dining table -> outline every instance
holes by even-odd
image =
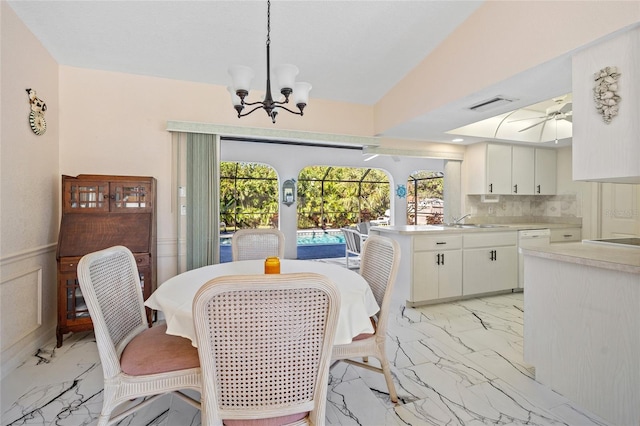
[[[167,334],[179,336],[190,339],[193,346],[197,346],[192,311],[192,302],[198,290],[210,280],[221,276],[264,274],[264,260],[245,260],[209,265],[181,273],[163,282],[145,302],[145,307],[162,312],[167,325]],[[337,328],[334,341],[335,345],[351,343],[352,339],[360,334],[375,332],[370,318],[380,310],[369,284],[359,273],[338,265],[318,261],[306,260],[280,259],[280,273],[317,273],[327,277],[334,282],[339,291],[341,303]]]

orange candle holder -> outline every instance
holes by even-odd
[[[264,270],[266,275],[267,274],[279,274],[280,272],[280,259],[277,257],[268,257],[265,261]]]

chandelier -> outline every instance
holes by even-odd
[[[275,73],[277,85],[285,99],[276,101],[272,98],[270,74],[270,1],[268,1],[267,20],[267,32],[266,47],[267,69],[266,94],[263,101],[249,102],[244,101],[248,95],[251,81],[255,74],[251,68],[243,65],[237,65],[230,67],[228,71],[234,84],[227,88],[231,95],[233,105],[238,114],[238,118],[246,116],[261,108],[265,110],[275,124],[277,115],[280,110],[285,110],[290,113],[302,116],[303,110],[308,102],[309,92],[312,88],[311,84],[304,82],[295,83],[295,78],[299,71],[295,65],[285,64],[275,67]],[[285,106],[289,101],[289,97],[293,92],[293,102],[300,111],[293,111]],[[256,106],[250,111],[243,113],[245,106]]]

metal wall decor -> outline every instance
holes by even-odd
[[[396,192],[396,196],[399,198],[406,198],[407,194],[407,190],[405,185],[397,185]]]
[[[282,186],[282,203],[288,206],[292,205],[295,201],[295,179],[291,179],[285,181]]]
[[[46,110],[46,105],[44,101],[37,97],[35,90],[29,88],[25,90],[28,94],[30,105],[31,110],[29,116],[29,120],[30,126],[33,132],[37,135],[43,135],[46,131],[46,122],[44,117],[44,113]]]
[[[593,91],[596,110],[601,114],[605,123],[610,124],[612,120],[619,112],[619,103],[621,99],[618,93],[618,79],[620,75],[616,66],[610,66],[602,69],[594,74],[595,85]]]

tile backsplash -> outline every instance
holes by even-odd
[[[471,213],[471,217],[467,222],[480,223],[558,223],[581,224],[582,220],[581,204],[575,194],[544,196],[500,195],[497,202],[483,202],[481,195],[467,195],[465,213]]]

